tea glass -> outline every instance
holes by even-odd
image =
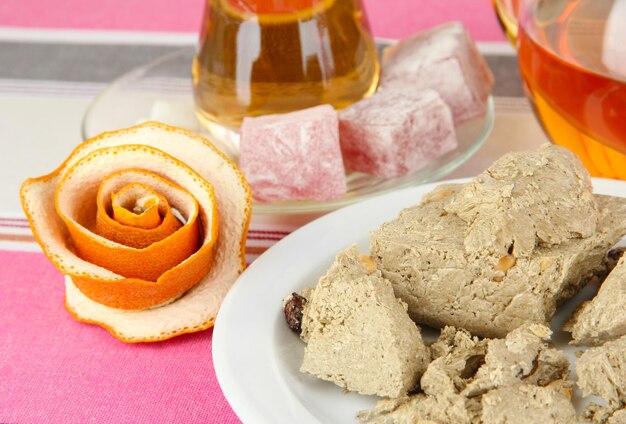
[[[244,117],[287,112],[323,104],[330,104],[340,109],[372,93],[376,89],[379,76],[379,66],[377,52],[364,10],[359,0],[206,0],[199,47],[193,63],[193,84],[197,115],[208,130],[223,139],[224,131],[237,131]]]
[[[552,142],[568,148],[578,155],[592,175],[607,178],[626,179],[626,24],[626,0],[523,0],[519,6],[519,17],[517,38],[518,60],[526,91],[536,115]]]

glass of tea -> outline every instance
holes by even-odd
[[[568,148],[579,156],[592,175],[610,178],[626,179],[626,0],[525,0],[521,6],[518,33],[518,56],[521,73],[534,110],[545,130],[554,143]]]
[[[197,115],[210,132],[220,134],[224,129],[237,131],[244,117],[287,112],[326,103],[340,109],[372,93],[376,88],[379,76],[379,66],[376,47],[372,38],[365,13],[359,0],[207,0],[200,36],[199,48],[193,63],[193,80]]]
[[[505,35],[512,44],[515,45],[517,40],[518,22],[517,23],[520,1],[522,0],[491,0],[499,22]]]

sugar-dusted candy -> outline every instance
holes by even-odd
[[[458,22],[452,22],[415,34],[384,50],[382,65],[382,88],[400,87],[407,91],[425,89],[435,89],[451,108],[456,125],[481,116],[485,114],[487,99],[494,81],[493,75],[464,26]]]
[[[435,90],[425,90],[406,93],[402,90],[392,89],[383,89],[372,96],[354,104],[340,112],[340,136],[345,165],[349,169],[383,177],[395,177],[415,171],[429,162],[456,148],[457,142],[451,110]]]
[[[255,198],[264,201],[311,199],[322,201],[342,197],[347,191],[345,172],[339,142],[338,121],[337,112],[329,105],[323,105],[284,114],[268,115],[244,119],[241,132],[239,165],[251,186]]]

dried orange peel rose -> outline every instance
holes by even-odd
[[[224,295],[245,267],[244,251],[246,234],[251,212],[251,192],[238,168],[204,138],[184,130],[151,122],[127,129],[103,134],[80,145],[57,170],[46,176],[27,180],[21,187],[22,204],[37,240],[48,257],[66,277],[66,309],[78,320],[101,325],[121,340],[128,342],[156,341],[211,327]]]

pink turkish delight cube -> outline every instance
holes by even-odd
[[[457,147],[457,141],[451,110],[435,90],[425,90],[408,94],[401,90],[393,89],[383,89],[372,96],[362,100],[341,111],[339,115],[340,140],[346,167],[353,170],[384,177],[395,177],[412,172]]]
[[[452,22],[415,34],[384,50],[382,65],[382,88],[401,87],[405,89],[435,89],[451,108],[456,125],[484,115],[486,110],[486,104],[494,79],[493,75],[464,26],[458,22]]]
[[[320,201],[334,199],[342,196],[347,192],[345,172],[339,141],[337,113],[331,105],[323,105],[285,114],[269,115],[244,119],[241,132],[239,165],[251,187],[255,198],[264,201],[272,201],[292,199],[314,199]]]

